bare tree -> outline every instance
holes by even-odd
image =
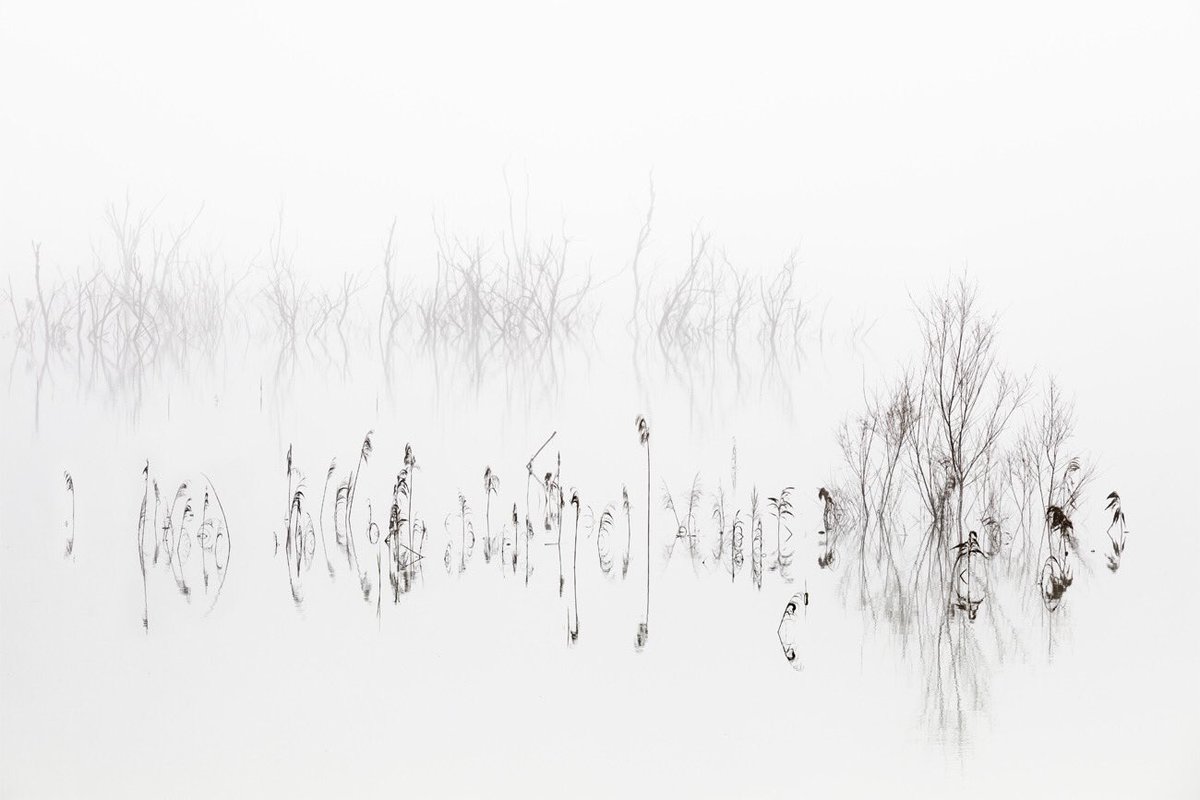
[[[936,449],[948,462],[948,472],[954,479],[957,501],[955,505],[955,528],[959,545],[966,540],[966,493],[976,475],[976,468],[989,458],[1013,415],[1025,400],[1028,392],[1028,380],[1016,378],[997,364],[995,348],[997,326],[996,317],[984,315],[977,306],[977,289],[962,276],[942,294],[934,296],[926,306],[918,309],[925,346],[925,357],[922,389],[926,394],[924,411],[933,415],[935,424],[928,429]]]

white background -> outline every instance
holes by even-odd
[[[128,548],[89,563],[82,533],[78,578],[59,560],[62,468],[113,490],[93,501],[94,536],[123,536],[140,495],[140,462],[160,451],[173,475],[219,468],[252,486],[307,434],[314,475],[335,446],[350,456],[366,422],[317,436],[305,422],[338,407],[339,395],[298,403],[238,459],[244,437],[217,430],[253,431],[251,382],[222,391],[245,401],[233,421],[198,407],[186,435],[158,416],[115,429],[100,400],[56,397],[49,430],[31,429],[26,376],[19,370],[3,401],[3,483],[0,492],[0,787],[14,796],[337,793],[345,789],[542,796],[581,793],[972,794],[1194,796],[1200,788],[1196,629],[1197,348],[1200,272],[1200,12],[1194,4],[806,4],[421,4],[414,6],[5,2],[0,5],[0,277],[26,292],[31,285],[30,241],[41,241],[46,269],[71,274],[105,248],[104,207],[127,196],[167,231],[201,212],[193,245],[243,265],[265,248],[281,206],[301,271],[322,282],[375,264],[390,221],[397,217],[404,270],[428,275],[435,217],[463,236],[494,236],[507,225],[505,179],[523,196],[540,231],[569,233],[576,264],[608,277],[627,265],[653,177],[659,201],[648,263],[669,272],[683,261],[691,228],[709,229],[738,265],[771,270],[798,246],[804,285],[851,316],[881,319],[881,332],[911,334],[910,300],[965,266],[1002,319],[1004,353],[1015,367],[1059,376],[1078,404],[1080,442],[1101,463],[1100,489],[1121,488],[1134,533],[1121,574],[1095,573],[1094,604],[1077,609],[1075,647],[995,690],[992,731],[966,752],[932,743],[915,723],[914,686],[891,686],[885,654],[859,656],[856,636],[804,675],[776,672],[772,621],[764,640],[741,622],[770,618],[791,591],[756,602],[760,617],[727,616],[710,594],[682,588],[712,607],[721,645],[677,618],[672,657],[634,658],[628,620],[612,621],[612,642],[573,662],[559,641],[558,612],[511,593],[471,647],[443,641],[487,590],[376,631],[367,617],[344,629],[330,611],[297,622],[280,585],[238,625],[236,590],[216,615],[147,641],[140,630],[136,567]],[[441,455],[446,498],[494,457],[518,469],[544,426],[604,431],[575,441],[575,460],[626,435],[614,473],[641,469],[630,422],[640,398],[614,386],[610,408],[550,406],[479,444],[489,413],[426,431],[425,452],[476,444],[461,478]],[[782,462],[808,487],[831,469],[832,431],[865,374],[858,364],[827,369],[787,432],[802,444]],[[678,446],[672,483],[724,464],[730,435],[751,455],[778,436],[749,411],[702,431],[669,423],[661,402],[655,427]],[[434,682],[416,701],[389,688],[384,662]],[[488,682],[472,656],[515,680],[520,702]],[[324,681],[369,662],[342,703]],[[740,703],[713,700],[713,687],[745,677]],[[889,367],[906,342],[888,337],[870,370]],[[238,501],[264,538],[274,511]],[[265,552],[248,558],[246,571],[277,569]],[[196,458],[166,455],[175,436]],[[393,427],[391,448],[415,434]],[[437,415],[432,397],[412,403]]]

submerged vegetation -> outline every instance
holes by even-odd
[[[396,392],[414,358],[476,387],[492,377],[512,385],[551,387],[574,353],[591,353],[601,328],[627,328],[637,370],[656,369],[681,382],[727,382],[716,373],[727,368],[740,392],[748,365],[776,378],[800,365],[806,342],[824,342],[824,328],[812,330],[812,296],[803,289],[797,253],[789,253],[778,268],[740,268],[710,234],[694,229],[678,259],[669,254],[683,243],[663,242],[667,262],[651,270],[645,262],[653,238],[654,188],[630,264],[600,279],[573,253],[565,228],[552,236],[537,235],[509,192],[507,225],[496,237],[463,238],[434,225],[435,247],[419,270],[400,268],[396,219],[389,224],[377,262],[340,270],[335,281],[311,280],[297,263],[297,248],[281,211],[261,253],[236,268],[191,245],[199,213],[164,234],[149,213],[137,213],[129,200],[105,209],[105,241],[93,248],[90,266],[46,268],[47,251],[32,247],[32,285],[17,287],[11,274],[0,296],[8,311],[0,333],[13,343],[10,375],[22,357],[40,390],[46,380],[73,378],[81,388],[141,392],[146,375],[218,360],[252,342],[267,342],[276,385],[285,386],[305,363],[348,376],[351,362],[363,358],[380,366],[388,391]],[[860,342],[871,327],[859,321],[847,338]],[[632,288],[632,307],[612,295]]]
[[[1005,370],[997,355],[997,319],[981,310],[975,288],[962,277],[928,298],[917,310],[924,349],[917,364],[867,401],[865,409],[845,422],[838,433],[846,469],[840,483],[820,490],[823,512],[821,568],[841,568],[841,589],[870,624],[914,646],[928,680],[928,711],[938,723],[964,725],[964,707],[980,707],[986,696],[986,674],[1015,654],[1027,652],[1033,632],[1042,629],[1052,644],[1051,618],[1061,614],[1075,577],[1072,565],[1083,558],[1074,518],[1084,506],[1094,472],[1074,440],[1074,411],[1052,378],[1038,398],[1029,379]],[[1119,560],[1123,538],[1112,538],[1111,570]],[[1108,496],[1115,523],[1122,522],[1118,501]]]
[[[70,517],[64,524],[67,530],[67,540],[65,548],[64,557],[69,558],[74,557],[76,512],[75,507],[75,491],[74,480],[69,471],[63,471],[66,491],[70,496],[71,508]]]
[[[1112,552],[1106,554],[1107,566],[1112,572],[1116,572],[1119,568],[1125,551],[1127,530],[1125,523],[1125,516],[1118,493],[1114,491],[1107,496],[1108,503],[1105,510],[1113,512],[1112,521],[1106,531],[1109,537]],[[1116,534],[1112,533],[1114,528],[1118,528]]]
[[[649,423],[643,415],[637,415],[635,422],[640,444],[645,449],[646,457],[646,565],[645,615],[643,620],[638,626],[635,646],[639,649],[643,648],[648,640],[650,609],[650,598],[651,566],[650,556],[651,548],[650,495],[651,477],[650,432]]]
[[[809,594],[807,590],[795,593],[787,603],[782,614],[777,630],[777,634],[784,657],[792,667],[798,671],[802,669],[802,663],[796,648],[800,622],[797,618],[797,614],[806,614],[809,603]]]
[[[162,503],[157,479],[153,479],[148,460],[142,470],[143,492],[137,523],[137,552],[143,592],[143,627],[149,632],[149,586],[156,569],[169,573],[179,594],[190,604],[194,597],[201,597],[206,614],[219,602],[229,568],[231,551],[231,534],[224,506],[211,479],[202,474],[199,482],[184,481],[178,487],[170,504]],[[153,551],[148,554],[147,538],[154,542]],[[160,524],[160,509],[164,512]]]
[[[983,704],[988,670],[1030,649],[1037,630],[1053,645],[1053,620],[1064,616],[1084,559],[1082,521],[1094,505],[1089,494],[1095,472],[1074,438],[1074,410],[1053,378],[1038,386],[999,361],[997,318],[982,311],[975,288],[961,278],[916,305],[921,353],[890,380],[864,393],[864,405],[833,432],[843,461],[823,487],[778,481],[769,496],[753,483],[738,488],[738,446],[732,446],[728,475],[706,483],[698,471],[673,495],[667,477],[653,471],[649,421],[638,414],[628,451],[645,454],[644,495],[622,483],[619,498],[571,485],[571,453],[549,460],[552,430],[526,461],[524,487],[490,467],[454,496],[415,497],[419,462],[410,443],[390,467],[374,458],[373,430],[362,438],[349,471],[319,457],[320,501],[298,451],[288,444],[272,507],[280,498],[273,548],[284,564],[291,603],[305,605],[318,548],[330,582],[348,574],[353,590],[382,621],[385,593],[395,605],[421,585],[431,517],[447,573],[464,576],[483,562],[531,587],[538,556],[554,548],[568,643],[578,644],[590,570],[609,582],[645,574],[644,609],[636,622],[635,651],[648,646],[652,574],[671,567],[680,544],[692,571],[757,592],[813,575],[825,576],[872,630],[891,636],[922,664],[931,719],[962,728],[966,712]],[[345,353],[366,318],[390,376],[392,351],[405,346],[464,355],[478,375],[491,363],[546,357],[595,322],[591,276],[572,284],[565,269],[569,240],[565,235],[537,246],[512,224],[498,252],[439,236],[436,279],[429,289],[407,285],[395,271],[394,223],[383,256],[384,293],[370,317],[360,312],[368,279],[348,273],[335,295],[319,295],[297,278],[280,236],[273,237],[262,290],[250,304],[278,337],[281,370],[305,347],[327,348],[325,336],[335,334]],[[34,249],[37,300],[21,313],[9,288],[18,352],[39,353],[43,373],[55,354],[90,352],[92,373],[127,375],[168,354],[181,358],[195,346],[212,353],[232,328],[250,332],[249,311],[236,291],[254,271],[233,278],[183,259],[180,236],[151,243],[149,260],[141,256],[147,220],[109,212],[121,255],[117,278],[104,272],[45,288],[39,250]],[[684,276],[661,292],[637,264],[650,233],[651,208],[634,255],[635,300],[629,320],[636,342],[648,331],[664,356],[730,347],[734,362],[743,323],[759,305],[758,345],[773,355],[798,347],[808,311],[795,295],[794,258],[776,276],[753,284],[700,234],[694,235]],[[161,491],[147,461],[136,531],[146,630],[156,575],[168,573],[187,603],[200,596],[210,610],[220,597],[229,565],[230,525],[210,479]],[[1114,574],[1120,568],[1128,533],[1120,494],[1107,495],[1106,565]],[[808,589],[792,598],[778,632],[786,658],[797,667],[795,616],[809,603]],[[71,504],[65,553],[75,555],[75,483],[63,472]],[[391,498],[372,496],[366,476],[377,470],[391,485]],[[493,520],[493,500],[512,511]]]

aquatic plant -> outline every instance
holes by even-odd
[[[402,542],[402,527],[406,523],[401,513],[401,501],[402,487],[405,480],[404,474],[400,471],[393,486],[392,499],[389,512],[388,523],[388,532],[383,541],[389,549],[389,578],[393,593],[393,601],[398,602],[401,591],[401,575],[403,568],[401,551],[404,546]]]
[[[517,503],[514,502],[512,512],[512,532],[513,536],[512,543],[511,567],[514,575],[515,575],[518,562],[518,549],[517,538],[519,535],[519,519]]]
[[[403,465],[398,483],[400,493],[407,501],[407,510],[406,519],[409,540],[407,551],[403,557],[402,591],[409,591],[415,578],[416,553],[421,552],[416,549],[415,532],[416,521],[413,512],[414,481],[417,464],[411,444],[406,443],[403,460]]]
[[[809,595],[807,588],[802,592],[798,592],[793,595],[785,606],[777,631],[777,635],[784,657],[793,668],[797,670],[802,669],[802,663],[799,659],[796,651],[797,627],[799,623],[797,619],[797,614],[802,611],[806,614],[807,607],[809,603]]]
[[[68,535],[64,555],[65,559],[73,557],[74,546],[75,542],[75,489],[73,477],[68,470],[63,472],[66,491],[70,495],[71,507],[71,515],[69,520],[64,523],[68,530]]]
[[[611,550],[610,535],[614,519],[614,513],[611,504],[603,509],[596,527],[596,543],[598,560],[602,573],[606,576],[611,576],[614,563]]]
[[[161,536],[156,532],[159,497],[157,481],[151,477],[149,460],[143,466],[143,495],[139,508],[137,528],[138,564],[143,586],[143,629],[149,631],[148,599],[151,570],[158,562],[148,557],[146,537],[151,535],[181,595],[190,603],[193,595],[193,584],[189,582],[189,561],[193,548],[199,552],[199,566],[190,568],[192,575],[199,573],[198,581],[203,595],[209,598],[204,614],[210,613],[220,599],[230,563],[231,545],[228,519],[218,493],[211,479],[204,475],[203,491],[198,518],[192,500],[191,485],[187,480],[181,483],[161,527]],[[150,515],[149,502],[152,486],[155,499],[154,516]],[[188,530],[192,522],[197,523],[193,532]]]
[[[822,513],[823,528],[819,533],[823,547],[818,556],[818,566],[824,569],[832,566],[836,558],[835,544],[837,532],[837,525],[836,521],[837,513],[835,504],[831,493],[824,487],[820,487],[817,498],[823,502]]]
[[[759,511],[759,495],[756,487],[753,487],[751,495],[751,559],[752,579],[756,588],[761,590],[763,582],[763,552],[764,554],[762,521]]]
[[[802,303],[792,298],[792,289],[794,284],[797,255],[794,251],[788,257],[779,271],[769,283],[760,277],[760,298],[762,309],[759,340],[762,345],[767,348],[772,354],[776,353],[782,336],[790,330],[796,351],[799,352],[800,334],[807,319],[807,314]]]
[[[104,212],[110,246],[96,248],[93,269],[50,280],[35,246],[33,295],[21,298],[10,280],[5,292],[16,349],[38,363],[39,380],[49,369],[52,355],[74,356],[79,379],[90,360],[92,381],[106,380],[114,387],[136,385],[147,371],[168,362],[186,367],[197,354],[208,357],[251,340],[273,341],[278,348],[275,376],[290,379],[304,354],[345,372],[359,341],[378,353],[388,388],[393,388],[397,348],[421,350],[439,363],[459,367],[477,386],[496,364],[554,374],[566,342],[582,348],[602,311],[591,272],[570,264],[571,239],[565,232],[538,240],[518,222],[510,192],[508,229],[495,242],[446,236],[444,224],[434,223],[436,248],[431,279],[420,285],[397,268],[397,220],[392,219],[376,269],[344,273],[328,282],[304,279],[293,236],[285,228],[282,209],[260,255],[233,269],[212,254],[190,252],[189,236],[199,213],[165,236],[155,231],[151,213],[135,213],[129,200]],[[636,360],[649,327],[673,371],[701,349],[712,355],[724,350],[741,377],[738,340],[758,306],[758,340],[771,359],[789,348],[798,353],[808,311],[797,291],[797,258],[793,252],[776,272],[756,277],[735,267],[709,234],[694,230],[679,274],[663,281],[662,269],[649,276],[644,266],[655,210],[654,182],[630,266],[634,284],[627,328],[632,328]],[[521,380],[505,369],[504,380]],[[626,305],[611,313],[624,317]]]
[[[572,488],[570,504],[575,507],[575,519],[573,543],[572,566],[573,599],[574,617],[574,625],[568,624],[569,642],[574,643],[578,638],[579,632],[578,583],[577,567],[578,559],[578,538],[580,511],[580,500],[577,492]]]
[[[183,481],[178,488],[170,512],[164,522],[164,543],[169,565],[178,589],[186,599],[191,595],[183,569],[183,562],[186,558],[188,549],[187,538],[185,528],[186,522],[191,516],[189,486],[188,481]],[[174,522],[176,509],[181,500],[185,500],[178,527]]]
[[[227,514],[213,481],[206,475],[202,475],[206,483],[205,500],[205,524],[210,532],[207,546],[213,556],[213,567],[217,576],[216,586],[207,613],[211,613],[219,600],[228,572],[232,550],[231,535]],[[210,493],[220,518],[208,518],[208,497]],[[208,583],[206,578],[205,589],[207,594]]]
[[[178,564],[180,577],[180,591],[190,603],[191,597],[191,586],[187,583],[185,568],[190,556],[192,548],[192,538],[187,529],[188,522],[194,520],[195,516],[190,495],[184,505],[176,540],[176,546],[175,559]]]
[[[303,546],[301,540],[303,535],[301,517],[302,503],[304,494],[302,484],[293,490],[293,477],[296,473],[293,462],[293,447],[289,445],[286,458],[287,512],[285,516],[285,563],[293,602],[298,605],[302,602],[303,596],[299,580]]]
[[[557,539],[558,545],[557,549],[560,555],[561,564],[561,550],[563,515],[567,503],[563,489],[561,468],[562,464],[561,452],[556,455],[556,469],[550,484],[552,496],[547,497],[548,504],[551,508],[551,515],[554,519],[557,526]]]
[[[636,649],[644,648],[648,638],[650,595],[650,552],[651,548],[650,521],[651,495],[650,497],[651,475],[650,436],[650,428],[645,416],[637,415],[635,425],[640,444],[645,448],[646,458],[646,606],[644,619],[639,625],[635,642]]]
[[[631,515],[631,506],[627,488],[623,484],[622,489],[622,507],[625,513],[627,525],[627,535],[626,546],[622,558],[622,569],[621,574],[623,580],[627,575],[630,561],[632,540]]]
[[[1062,597],[1073,581],[1069,560],[1070,551],[1074,548],[1074,526],[1072,520],[1060,506],[1052,505],[1046,509],[1046,520],[1048,535],[1051,539],[1050,553],[1043,567],[1041,584],[1044,602],[1048,611],[1054,612],[1059,607]]]
[[[366,592],[367,580],[359,564],[355,546],[352,521],[353,517],[353,507],[362,470],[367,463],[373,450],[371,438],[374,430],[370,430],[364,437],[355,471],[352,475],[346,502],[346,537],[353,570],[359,577],[364,586],[364,595]]]
[[[864,391],[864,409],[843,423],[837,435],[847,474],[818,490],[822,520],[818,567],[845,564],[839,584],[844,592],[852,590],[870,625],[883,625],[908,648],[910,642],[925,666],[927,711],[940,723],[963,722],[963,707],[984,702],[986,667],[1024,649],[1030,625],[1022,625],[1016,614],[1056,612],[1074,579],[1072,560],[1080,552],[1073,519],[1094,470],[1073,451],[1074,415],[1054,380],[1049,380],[1039,409],[1021,426],[1014,424],[1032,394],[1030,381],[1001,366],[997,344],[998,319],[980,308],[976,288],[963,277],[934,292],[916,308],[922,350],[917,368],[905,371],[879,395]],[[1054,627],[1041,626],[1052,644]]]
[[[1043,566],[1039,584],[1044,605],[1049,613],[1057,610],[1066,591],[1072,584],[1073,578],[1070,566],[1065,557],[1060,559],[1057,554],[1051,554],[1047,559]]]
[[[144,628],[148,633],[148,593],[144,539],[146,528],[146,518],[149,490],[149,461],[147,460],[143,470],[144,492],[140,508],[137,531],[137,542],[139,562],[139,566],[143,582],[143,593],[144,609],[142,622]]]
[[[790,541],[792,534],[788,521],[793,517],[792,505],[790,495],[794,488],[789,486],[782,489],[776,497],[768,497],[768,504],[770,511],[776,522],[776,546],[775,561],[771,564],[770,569],[779,571],[781,577],[786,581],[791,581],[788,571],[792,558],[792,551],[784,549],[784,540],[782,535],[785,530]]]
[[[1107,497],[1106,510],[1113,513],[1112,519],[1106,531],[1110,541],[1112,552],[1106,555],[1107,567],[1114,573],[1119,569],[1125,548],[1127,531],[1125,523],[1125,517],[1119,492],[1113,491]],[[1118,536],[1113,536],[1112,528],[1119,525]]]
[[[485,507],[485,534],[484,553],[485,563],[490,563],[494,547],[490,525],[490,504],[492,496],[498,493],[499,485],[499,478],[492,470],[490,466],[485,468],[484,479]]]
[[[458,496],[459,506],[460,536],[459,561],[459,573],[464,572],[473,550],[475,538],[472,524],[469,519],[469,508],[465,496],[460,492]]]
[[[980,567],[987,557],[979,545],[977,533],[970,530],[967,540],[955,547],[956,557],[952,568],[953,586],[951,603],[953,608],[967,612],[968,618],[971,622],[975,621],[979,606],[987,597],[986,571]]]
[[[731,583],[735,581],[737,573],[744,563],[743,546],[744,532],[743,528],[742,513],[740,509],[735,514],[730,530],[730,569]]]
[[[717,546],[713,553],[715,561],[718,565],[724,560],[726,523],[725,514],[725,497],[723,487],[719,485],[713,500],[712,518],[717,524]]]
[[[346,559],[347,565],[350,570],[355,573],[354,557],[351,552],[348,534],[348,507],[351,485],[353,476],[351,475],[339,482],[335,494],[333,518],[336,545],[340,548]]]
[[[686,497],[686,504],[682,518],[665,481],[663,483],[663,504],[665,509],[673,513],[676,524],[676,533],[666,548],[666,555],[669,560],[678,541],[682,540],[686,541],[691,562],[695,571],[702,560],[699,554],[697,522],[696,514],[703,494],[699,474],[696,473]]]
[[[526,466],[527,476],[526,495],[525,532],[524,536],[526,560],[525,585],[528,586],[532,571],[532,562],[530,556],[530,549],[534,535],[533,525],[531,520],[530,501],[529,497],[530,487],[534,480],[533,465],[535,461],[542,452],[556,436],[557,431],[553,431],[550,435],[528,460]],[[563,581],[561,563],[561,525],[560,527],[558,543],[560,554],[560,596],[561,598]],[[558,500],[561,507],[562,500],[560,488]]]
[[[210,532],[213,527],[208,515],[209,496],[206,490],[202,500],[200,522],[196,532],[196,538],[200,554],[202,585],[204,593],[208,593],[209,578],[207,558],[207,554],[212,548],[211,541],[216,534]]]
[[[331,579],[335,577],[335,569],[333,564],[329,557],[326,542],[324,530],[324,521],[325,515],[324,511],[329,484],[336,470],[336,459],[332,459],[326,473],[325,481],[323,486],[321,503],[318,515],[318,529],[320,536],[323,554],[325,559],[328,573]]]

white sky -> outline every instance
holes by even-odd
[[[30,239],[42,240],[50,263],[74,268],[102,232],[103,206],[130,191],[135,208],[165,200],[155,220],[176,225],[204,202],[200,241],[239,263],[266,242],[281,201],[299,245],[298,261],[312,269],[370,265],[391,217],[397,214],[414,254],[427,254],[433,210],[464,234],[492,233],[504,225],[503,169],[518,186],[528,174],[539,229],[554,233],[563,221],[599,270],[617,269],[628,256],[652,168],[656,176],[664,253],[678,254],[689,226],[703,221],[743,264],[775,262],[798,243],[808,264],[829,269],[918,261],[936,273],[1003,252],[1060,250],[1066,242],[1111,255],[1115,236],[1155,258],[1197,254],[1200,12],[1194,4],[1006,4],[990,9],[948,3],[901,9],[892,4],[739,4],[737,9],[654,4],[422,3],[406,8],[341,3],[337,12],[285,3],[2,3],[0,12],[0,266],[25,272]]]

